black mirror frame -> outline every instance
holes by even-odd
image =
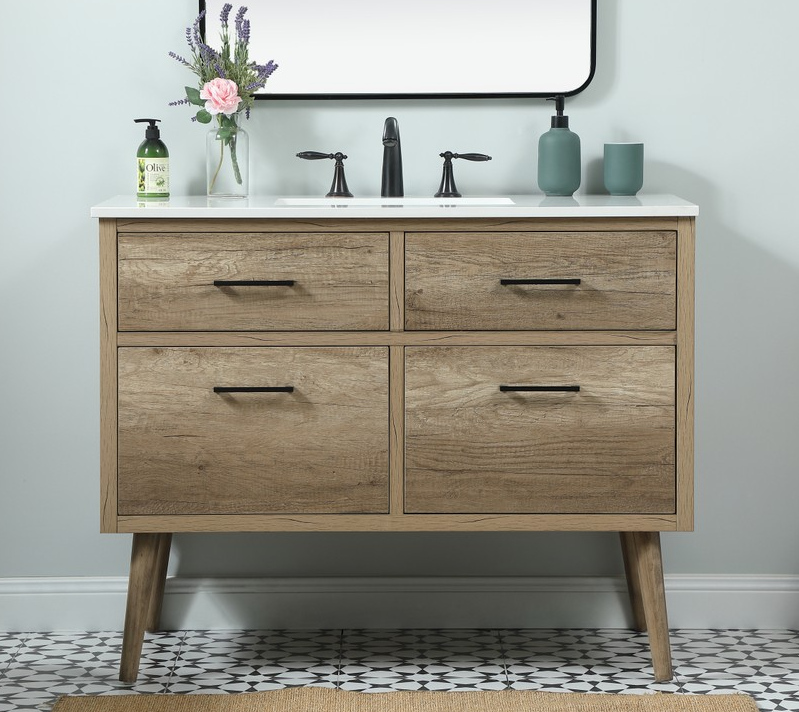
[[[522,92],[428,93],[409,92],[405,93],[327,93],[287,94],[264,92],[253,95],[256,100],[324,100],[349,99],[466,99],[538,98],[547,98],[555,95],[572,96],[582,92],[593,80],[596,68],[597,1],[591,0],[590,66],[589,73],[585,81],[580,86],[566,91],[560,90],[537,92]],[[199,0],[199,13],[206,10],[206,0]],[[201,33],[205,38],[205,23],[204,18],[200,26]]]

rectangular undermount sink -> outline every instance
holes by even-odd
[[[406,206],[419,207],[490,206],[515,205],[514,201],[507,197],[471,197],[449,198],[421,197],[361,197],[343,198],[313,197],[285,197],[276,199],[275,205],[282,206],[309,207],[339,207],[343,206],[364,207],[401,207]]]

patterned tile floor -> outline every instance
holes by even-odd
[[[653,683],[646,636],[623,629],[535,630],[424,630],[188,631],[147,635],[138,682],[129,686],[116,681],[122,635],[117,632],[87,633],[0,633],[0,712],[50,709],[57,696],[65,694],[229,693],[315,685],[365,691],[407,690],[528,689],[555,691],[631,693],[680,692],[703,694],[742,692],[754,696],[760,710],[799,710],[799,631],[747,630],[675,630],[671,638],[676,677],[671,683]]]

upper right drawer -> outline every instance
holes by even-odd
[[[511,232],[407,233],[405,247],[405,328],[409,330],[672,330],[676,328],[676,233],[671,231],[648,231],[640,232]]]

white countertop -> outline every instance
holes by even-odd
[[[246,198],[208,198],[204,196],[173,196],[166,200],[137,198],[133,195],[117,196],[90,208],[93,218],[359,218],[480,218],[659,217],[696,216],[700,210],[697,205],[675,196],[641,194],[634,197],[615,197],[607,195],[577,195],[573,197],[547,197],[543,195],[513,195],[505,197],[481,196],[437,200],[423,196],[398,199],[373,197],[349,199],[345,198],[328,199],[311,197],[253,196]]]

